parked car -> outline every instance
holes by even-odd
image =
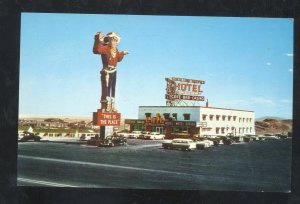
[[[81,141],[85,141],[89,140],[97,134],[91,133],[82,133],[79,139]]]
[[[127,144],[127,139],[125,137],[119,136],[115,136],[111,135],[113,136],[107,136],[104,141],[99,144],[99,146],[111,147],[119,145],[123,145]]]
[[[122,136],[128,138],[130,134],[128,130],[126,129],[120,131],[116,131],[116,133],[118,136]]]
[[[176,138],[178,139],[173,139],[171,143],[163,143],[162,146],[167,149],[171,149],[184,150],[188,150],[188,151],[196,149],[196,143],[191,139],[186,139]]]
[[[133,139],[139,138],[138,137],[141,133],[141,131],[134,131],[128,134],[128,138],[132,138],[130,139],[134,138]]]
[[[92,137],[88,140],[87,141],[87,145],[92,146],[99,146],[101,142],[101,140],[99,136],[99,134],[97,134],[93,137]]]
[[[118,136],[121,136],[127,138],[129,137],[130,133],[127,133],[123,132],[121,133],[117,133]]]
[[[234,141],[231,137],[221,136],[222,143],[225,145],[232,145],[230,144],[234,143]]]
[[[165,136],[164,134],[160,134],[159,132],[151,132],[150,134],[146,134],[144,135],[144,139],[157,140],[163,140]]]
[[[283,134],[275,134],[275,136],[281,139],[286,139],[287,137],[287,135]]]
[[[198,139],[193,139],[193,140],[196,144],[196,148],[199,149],[203,150],[204,149],[211,147],[211,141],[213,145],[213,141],[206,140],[200,139],[196,138]]]
[[[24,132],[24,136],[18,141],[23,142],[34,141],[36,142],[41,140],[41,137],[36,135],[32,133],[26,132]]]
[[[141,134],[138,135],[137,139],[145,139],[145,135],[147,135],[151,133],[148,131],[142,131]]]

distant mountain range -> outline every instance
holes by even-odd
[[[256,118],[256,121],[262,121],[266,119],[282,120],[289,120],[286,118],[279,117],[269,116],[263,116],[265,117]]]
[[[256,120],[255,122],[255,126],[256,134],[273,133],[283,133],[292,132],[293,121],[290,119],[276,119],[268,117],[261,121]]]

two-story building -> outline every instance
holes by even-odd
[[[209,107],[207,103],[207,106],[139,106],[138,120],[125,120],[125,124],[130,124],[130,130],[143,130],[159,132],[166,134],[166,138],[172,138],[180,136],[189,137],[196,135],[204,136],[205,135],[214,135],[225,136],[230,133],[234,135],[243,136],[247,134],[255,135],[255,113],[252,111],[232,109]]]

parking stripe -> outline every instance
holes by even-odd
[[[88,162],[69,160],[60,159],[48,158],[32,156],[18,155],[18,158],[26,159],[30,159],[37,160],[53,162],[66,163],[74,164],[79,165],[85,165],[99,167],[116,168],[130,170],[140,171],[144,171],[156,173],[163,173],[181,175],[196,176],[200,176],[198,175],[172,171],[162,170],[152,169],[136,167],[125,166],[109,164],[99,163]]]
[[[23,178],[18,177],[17,180],[21,182],[24,182],[34,184],[44,185],[48,186],[57,187],[80,187],[78,186],[77,186],[66,184],[53,182],[38,180]]]

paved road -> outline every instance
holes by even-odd
[[[127,146],[108,148],[89,147],[82,145],[46,143],[19,143],[18,166],[18,185],[49,186],[122,188],[179,189],[220,190],[266,191],[289,192],[290,188],[291,164],[291,140],[262,141],[215,147],[202,151],[198,150],[189,152],[161,149],[161,141],[147,141],[132,139]]]

